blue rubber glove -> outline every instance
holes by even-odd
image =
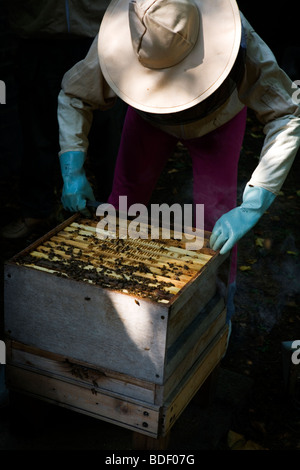
[[[220,254],[224,254],[231,250],[234,245],[252,228],[253,228],[260,218],[273,202],[276,196],[269,191],[261,187],[247,185],[243,194],[243,201],[241,205],[226,213],[218,219],[213,229],[210,239],[210,247],[214,250],[220,250]]]
[[[62,176],[64,182],[61,199],[64,208],[72,212],[81,211],[85,209],[86,205],[86,200],[95,200],[92,188],[86,177],[84,167],[85,156],[84,152],[78,151],[69,151],[60,155],[60,164]]]

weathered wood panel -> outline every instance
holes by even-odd
[[[159,409],[152,407],[141,402],[135,402],[115,394],[96,393],[88,388],[64,381],[11,365],[7,366],[7,375],[8,385],[12,390],[21,391],[30,395],[72,410],[136,431],[149,435],[156,438],[159,431]]]
[[[216,338],[225,325],[226,319],[226,309],[224,309],[224,300],[220,299],[213,304],[208,306],[212,309],[208,312],[204,309],[194,321],[189,326],[172,346],[167,353],[166,360],[166,379],[163,386],[157,386],[156,397],[157,403],[163,403],[186,374],[212,341]]]
[[[151,404],[155,404],[155,385],[151,382],[142,381],[131,376],[118,373],[108,369],[98,368],[98,369],[87,363],[75,361],[73,358],[69,358],[10,340],[7,344],[7,362],[12,365],[29,370],[81,386],[88,387],[96,393],[98,392],[118,394],[128,398],[139,400]]]
[[[136,301],[135,297],[108,290],[83,282],[56,276],[21,266],[10,264],[5,267],[5,333],[12,339],[56,353],[127,374],[156,383],[163,383],[166,334],[168,318],[168,310],[164,305],[153,303],[144,298]]]
[[[168,433],[190,401],[220,361],[225,353],[227,345],[228,328],[227,324],[218,335],[214,339],[195,363],[188,373],[178,384],[176,388],[166,401],[163,410],[163,422],[161,432],[162,436]]]

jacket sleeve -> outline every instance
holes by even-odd
[[[58,99],[58,109],[57,113],[59,128],[59,138],[60,150],[59,155],[67,151],[82,151],[86,153],[88,148],[88,136],[93,119],[93,111],[97,109],[105,110],[113,106],[116,96],[108,86],[102,74],[99,63],[97,50],[98,36],[96,36],[87,55],[84,59],[73,66],[64,76],[62,82],[62,89],[59,94]]]
[[[299,102],[296,98],[297,94],[293,82],[278,65],[272,52],[259,36],[255,32],[242,15],[242,20],[246,30],[247,40],[247,52],[245,76],[239,90],[239,97],[241,101],[255,112],[257,117],[262,124],[265,137],[258,164],[251,177],[249,184],[262,187],[276,194],[280,191],[293,162],[300,145],[300,113]]]

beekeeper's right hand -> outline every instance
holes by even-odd
[[[86,200],[95,200],[92,188],[87,179],[84,168],[85,153],[80,151],[69,151],[61,154],[60,157],[60,164],[62,177],[64,182],[63,187],[61,200],[64,208],[72,212],[83,211],[86,207]]]

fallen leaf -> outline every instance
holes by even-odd
[[[297,303],[293,300],[286,302],[286,306],[293,307],[297,307]]]
[[[246,440],[244,436],[240,434],[230,430],[228,433],[227,438],[227,443],[230,450],[269,450],[251,440]]]
[[[264,245],[264,238],[257,237],[255,241],[256,246],[263,247]]]
[[[248,263],[251,265],[256,263],[257,261],[257,259],[248,259],[247,262]]]
[[[245,444],[240,450],[267,450],[267,449],[256,443],[250,440],[247,440]]]
[[[250,266],[242,265],[244,266],[241,266],[238,268],[242,271],[247,271],[252,269],[251,266]]]
[[[246,441],[245,441],[244,437],[240,434],[230,430],[228,433],[227,438],[227,443],[229,448],[233,450],[238,446],[240,446],[244,445]]]

